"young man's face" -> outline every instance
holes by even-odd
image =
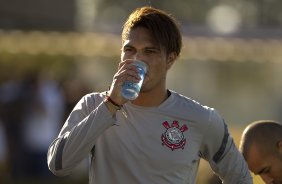
[[[263,154],[260,150],[256,145],[252,145],[249,152],[247,162],[250,170],[255,174],[260,176],[266,184],[282,184],[282,153],[278,148],[277,152],[273,153]]]
[[[173,55],[167,56],[164,49],[160,48],[158,44],[157,44],[155,40],[147,29],[142,27],[137,27],[132,29],[129,33],[128,39],[124,41],[122,48],[121,57],[121,61],[129,59],[135,59],[140,60],[144,62],[148,65],[148,71],[146,76],[142,87],[141,92],[148,92],[154,89],[163,87],[165,84],[167,71],[170,67],[174,61],[175,57]]]

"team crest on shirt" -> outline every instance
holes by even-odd
[[[184,149],[184,147],[186,143],[186,139],[184,136],[183,132],[187,131],[188,129],[188,127],[184,124],[183,126],[179,127],[179,122],[174,120],[172,124],[170,124],[166,121],[162,123],[166,130],[162,135],[161,137],[162,143],[162,145],[165,145],[173,151],[173,150],[181,148]]]

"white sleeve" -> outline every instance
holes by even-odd
[[[51,144],[48,151],[47,158],[49,168],[55,175],[62,176],[70,174],[72,170],[76,166],[85,158],[86,158],[93,148],[97,139],[104,131],[115,123],[115,119],[108,110],[106,106],[102,100],[98,100],[92,96],[88,95],[80,100],[75,107],[66,121],[59,135]]]
[[[202,157],[208,161],[210,165],[213,170],[222,180],[224,184],[252,184],[252,178],[249,171],[248,167],[243,157],[239,151],[234,143],[233,139],[229,133],[227,126],[222,117],[214,110],[210,111],[209,125],[206,132],[204,140],[203,148],[201,152]]]

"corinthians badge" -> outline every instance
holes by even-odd
[[[173,123],[171,125],[166,121],[162,123],[166,130],[162,135],[162,137],[161,135],[162,145],[166,145],[168,147],[173,151],[173,150],[181,148],[184,149],[184,147],[186,143],[186,139],[184,136],[183,132],[184,132],[189,129],[188,128],[185,124],[181,127],[179,129],[179,125],[178,121],[173,121]]]

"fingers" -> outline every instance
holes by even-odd
[[[126,81],[135,82],[133,83],[139,82],[140,78],[141,79],[138,74],[138,71],[134,70],[134,68],[127,68],[123,70],[122,70],[118,73],[116,74],[118,75],[115,75],[114,79],[118,80],[120,83],[124,83]]]
[[[125,65],[132,65],[132,64],[134,60],[132,59],[128,59],[126,60],[125,60],[119,63],[119,68],[118,66],[119,69]]]
[[[120,63],[120,67],[118,71],[114,77],[114,78],[118,80],[122,83],[124,83],[126,81],[137,82],[141,79],[138,73],[139,73],[138,69],[132,64],[132,60],[127,60],[125,61]]]
[[[114,75],[112,83],[110,89],[109,93],[110,97],[118,103],[121,104],[125,103],[128,100],[123,99],[121,92],[122,86],[125,81],[128,81],[136,83],[140,81],[141,79],[138,74],[138,69],[132,64],[133,62],[133,60],[126,60],[119,63],[119,68],[116,74]]]

